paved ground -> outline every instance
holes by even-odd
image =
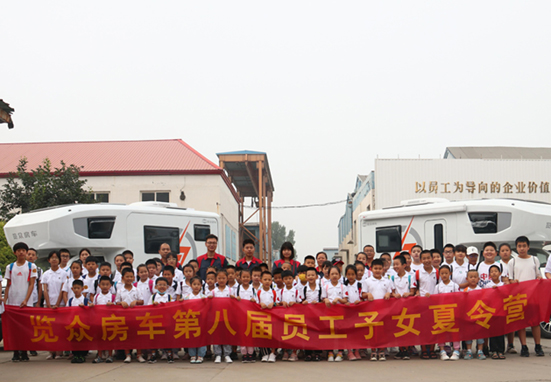
[[[12,352],[0,352],[0,381],[43,381],[68,382],[93,381],[104,382],[110,381],[125,382],[148,381],[152,380],[205,382],[212,381],[230,382],[265,381],[289,382],[296,381],[336,381],[380,380],[437,382],[452,381],[481,381],[488,382],[495,381],[506,382],[551,381],[551,340],[543,340],[542,344],[546,353],[546,357],[535,357],[533,353],[533,343],[528,342],[533,356],[529,358],[522,358],[518,355],[508,355],[507,360],[500,361],[488,359],[484,361],[474,360],[460,360],[455,362],[435,360],[421,360],[417,358],[407,361],[390,359],[385,362],[370,362],[366,360],[352,362],[330,363],[326,362],[312,363],[299,362],[291,363],[278,361],[274,364],[259,363],[245,365],[238,362],[231,364],[215,364],[211,362],[195,365],[180,361],[170,365],[162,361],[152,365],[134,363],[124,365],[121,361],[111,364],[92,364],[89,358],[85,364],[71,364],[66,360],[45,361],[47,352],[40,352],[38,357],[31,357],[31,361],[26,363],[11,363]]]

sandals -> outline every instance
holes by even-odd
[[[491,352],[490,355],[492,359],[497,360],[499,359],[499,354],[496,352]]]
[[[506,357],[503,353],[499,352],[497,353],[500,360],[506,359]]]
[[[438,358],[438,354],[436,352],[432,351],[431,353],[430,351],[430,359],[436,359]]]
[[[430,359],[430,354],[426,351],[422,351],[421,356],[420,358],[423,359]]]

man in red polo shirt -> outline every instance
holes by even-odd
[[[199,276],[202,280],[206,280],[206,272],[208,267],[213,266],[218,269],[222,269],[228,266],[228,262],[225,256],[216,253],[216,251],[218,240],[217,236],[213,234],[209,234],[206,238],[207,253],[198,257],[197,260],[199,268]]]
[[[243,240],[243,252],[245,256],[236,263],[236,268],[246,269],[251,270],[256,266],[262,263],[258,258],[254,257],[255,245],[254,241],[250,239]]]

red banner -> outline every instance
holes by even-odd
[[[231,299],[217,299],[193,300],[125,309],[115,306],[78,307],[52,309],[7,307],[2,317],[5,350],[92,350],[196,347],[213,344],[226,344],[248,346],[305,349],[374,348],[428,344],[484,338],[501,335],[549,320],[551,313],[551,280],[535,280],[493,289],[431,296],[363,302],[357,305],[338,305],[327,308],[324,304],[298,305],[288,308],[278,307],[268,310],[250,302]]]

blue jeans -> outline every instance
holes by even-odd
[[[206,346],[202,346],[204,347],[194,348],[189,348],[188,350],[190,357],[204,357],[207,349]]]

